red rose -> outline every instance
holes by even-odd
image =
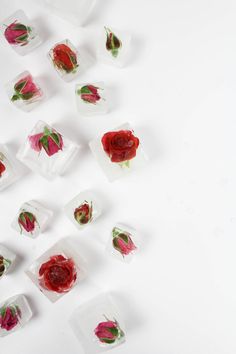
[[[27,75],[27,76],[19,80],[14,86],[15,93],[14,94],[11,99],[13,101],[15,101],[21,99],[25,101],[26,99],[27,101],[29,100],[36,97],[41,96],[41,92],[40,90],[33,81],[33,79],[31,75]]]
[[[95,329],[94,332],[97,337],[101,343],[112,344],[123,337],[124,337],[124,333],[121,329],[117,321],[116,320],[112,321],[108,319],[105,316],[106,320],[107,321],[101,322],[99,323]]]
[[[74,213],[74,217],[77,222],[82,225],[87,224],[90,220],[91,222],[92,216],[92,201],[91,203],[91,207],[87,201],[84,202],[84,203],[79,206],[79,207],[75,209]]]
[[[127,232],[123,231],[116,227],[115,227],[112,232],[113,237],[112,244],[113,242],[113,247],[119,252],[120,252],[123,257],[130,254],[131,253],[137,249],[135,248],[137,248],[132,240],[131,235]]]
[[[71,72],[78,67],[77,61],[77,57],[76,53],[72,51],[68,45],[64,44],[59,44],[54,47],[52,51],[53,53],[53,59],[54,65],[58,68],[63,70],[69,73]]]
[[[84,102],[88,103],[97,104],[95,103],[101,99],[101,97],[98,92],[98,90],[99,88],[92,85],[86,85],[82,87],[81,88],[78,92],[81,96],[81,98]]]
[[[71,258],[69,259],[61,255],[57,255],[50,257],[49,261],[42,264],[39,270],[39,282],[42,287],[48,290],[53,291],[60,293],[67,292],[71,289],[75,282],[77,278],[77,273],[76,268],[74,262]]]
[[[0,308],[0,328],[4,329],[7,331],[9,331],[13,329],[18,323],[21,316],[21,312],[18,306],[16,305],[10,305],[8,306],[4,306]]]
[[[0,176],[1,178],[3,173],[6,169],[6,168],[4,164],[0,161]]]
[[[132,131],[128,130],[122,130],[118,131],[110,132],[104,134],[101,140],[104,150],[110,158],[112,162],[125,162],[130,160],[136,156],[136,151],[139,145],[139,139],[133,135]]]

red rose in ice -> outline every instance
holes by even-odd
[[[119,131],[109,132],[104,134],[101,141],[103,146],[104,150],[110,158],[112,162],[126,162],[130,160],[136,156],[136,151],[139,145],[139,139],[133,135],[132,131],[128,130],[121,130]]]
[[[29,34],[31,32],[31,28],[24,25],[16,21],[6,27],[4,34],[5,37],[8,42],[9,43],[13,45],[20,45],[22,46],[28,44]]]
[[[41,91],[35,84],[31,75],[28,75],[17,82],[14,86],[14,90],[15,92],[11,99],[13,101],[15,101],[19,99],[25,100],[29,100],[34,97],[39,96],[41,96]]]
[[[17,325],[19,321],[19,317],[21,317],[21,313],[18,307],[18,306],[11,305],[9,306],[4,306],[1,308],[0,309],[0,328],[10,331],[12,329]]]
[[[86,102],[88,103],[97,104],[95,103],[101,99],[101,98],[98,92],[98,90],[99,88],[92,85],[86,85],[82,87],[78,92],[81,96],[81,99]]]
[[[92,216],[92,201],[91,203],[91,207],[87,201],[84,202],[84,203],[79,206],[79,207],[75,209],[74,213],[74,217],[76,221],[80,224],[87,224],[90,220],[91,222]]]
[[[120,47],[121,49],[122,43],[118,38],[110,29],[105,27],[106,35],[107,36],[106,43],[106,49],[111,52],[112,55],[115,59],[118,55],[119,51]]]
[[[6,169],[5,164],[4,166],[3,162],[0,161],[0,177],[2,177],[2,175]]]
[[[75,282],[77,277],[77,273],[75,265],[72,259],[68,259],[61,255],[57,255],[50,257],[50,260],[42,264],[39,270],[39,281],[41,286],[46,289],[60,293],[66,292],[71,289]]]
[[[52,57],[54,65],[60,69],[61,69],[69,73],[71,72],[78,67],[77,61],[77,57],[76,53],[71,50],[70,47],[65,44],[58,44],[53,48],[52,53]]]
[[[21,212],[18,218],[18,223],[21,229],[23,227],[25,231],[29,232],[33,232],[35,228],[35,224],[37,223],[36,217],[31,213],[26,211],[22,211],[24,212]]]
[[[114,228],[112,232],[113,238],[113,240],[112,240],[114,248],[122,254],[122,256],[128,255],[137,248],[133,242],[130,234],[121,230],[117,228]]]
[[[124,332],[121,330],[117,321],[112,321],[108,320],[104,322],[100,322],[94,331],[95,335],[96,335],[100,342],[108,344],[112,344],[113,343],[117,340],[124,336]]]
[[[31,148],[36,151],[40,152],[43,148],[49,157],[53,155],[63,148],[63,140],[61,135],[53,129],[49,129],[48,127],[45,127],[43,133],[39,133],[31,136],[29,136],[29,140]]]

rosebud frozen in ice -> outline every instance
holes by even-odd
[[[0,278],[1,278],[11,264],[11,261],[7,259],[4,258],[4,257],[0,255]]]
[[[0,159],[0,176],[1,178],[3,174],[6,169],[6,168],[2,161]]]
[[[81,225],[87,224],[87,223],[91,221],[92,217],[93,208],[92,205],[92,201],[90,206],[86,200],[84,203],[79,206],[79,207],[75,209],[74,213],[74,217],[77,222]]]
[[[112,344],[124,336],[124,332],[121,329],[117,321],[112,321],[107,319],[106,321],[102,322],[101,321],[95,329],[94,332],[97,337],[101,343]]]
[[[13,45],[18,45],[23,46],[27,44],[29,39],[30,33],[32,31],[30,27],[26,26],[23,24],[16,21],[12,23],[5,29],[4,35],[6,39],[8,42],[9,43]]]
[[[77,92],[81,97],[81,98],[84,102],[89,103],[96,104],[101,98],[101,97],[98,92],[99,88],[92,85],[86,85],[80,88]]]
[[[18,218],[18,223],[21,229],[22,229],[22,226],[26,232],[33,232],[35,228],[37,222],[36,217],[31,213],[26,211],[22,211],[24,212],[21,212]]]
[[[38,97],[42,95],[40,88],[36,86],[36,85],[33,81],[33,79],[31,75],[27,75],[27,76],[18,81],[14,86],[14,94],[11,99],[13,101],[19,100],[20,99],[26,101],[28,101],[32,99],[33,98]]]
[[[78,66],[77,60],[77,56],[75,52],[71,50],[71,49],[68,45],[64,44],[58,44],[53,48],[52,53],[52,59],[54,64],[57,68],[62,70],[66,72],[67,73],[73,72]]]
[[[111,52],[112,55],[115,59],[118,55],[119,51],[120,47],[121,49],[122,43],[116,36],[109,28],[105,27],[106,35],[107,36],[106,43],[106,49]]]
[[[53,155],[63,148],[63,140],[61,135],[53,129],[49,129],[48,127],[45,127],[43,133],[39,133],[31,136],[29,136],[29,141],[32,149],[39,152],[43,149],[44,149],[48,156],[52,156]]]
[[[12,330],[18,323],[21,316],[21,313],[19,307],[15,305],[12,305],[8,306],[4,306],[0,308],[0,328],[4,329],[8,331]]]
[[[112,232],[113,240],[112,239],[113,245],[113,246],[117,251],[121,253],[123,257],[130,254],[132,252],[137,248],[133,242],[130,234],[115,227]]]

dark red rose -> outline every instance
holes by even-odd
[[[0,161],[0,177],[2,177],[2,175],[6,169],[5,164],[4,166],[3,162]]]
[[[121,49],[122,43],[118,38],[109,28],[105,27],[106,35],[107,36],[106,43],[106,49],[111,52],[112,55],[115,59],[118,55],[119,51],[120,47]]]
[[[53,62],[56,67],[65,71],[68,73],[72,72],[72,71],[78,67],[77,61],[77,57],[76,53],[72,51],[68,45],[64,44],[57,44],[53,49]]]
[[[136,156],[136,151],[139,145],[139,139],[133,135],[132,131],[128,130],[121,130],[119,131],[109,132],[104,134],[101,140],[104,150],[110,158],[112,162],[116,162],[118,163],[128,161]]]
[[[82,225],[87,224],[90,220],[91,222],[92,216],[92,201],[90,206],[86,200],[84,203],[79,206],[79,207],[75,209],[74,213],[74,217],[77,222]]]
[[[49,261],[42,264],[39,270],[39,282],[42,287],[48,290],[53,291],[60,293],[67,292],[71,289],[75,282],[77,278],[77,273],[75,265],[73,259],[68,259],[61,255],[57,255],[50,257]]]
[[[29,232],[33,232],[35,228],[35,224],[37,223],[36,217],[31,213],[26,211],[22,211],[24,212],[21,212],[18,218],[18,224],[25,229],[25,231]]]

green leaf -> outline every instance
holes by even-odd
[[[15,24],[14,29],[14,30],[18,31],[16,30],[21,30],[25,31],[23,30],[27,31],[27,27],[25,25],[18,23],[19,24]]]
[[[11,97],[11,101],[13,101],[13,102],[19,99],[20,99],[19,95],[15,94]]]
[[[119,50],[116,48],[112,48],[111,51],[113,57],[116,58],[118,56]]]
[[[34,95],[34,93],[30,92],[24,94],[20,94],[20,97],[24,100],[30,100]]]
[[[83,86],[81,89],[81,94],[90,94],[91,92],[88,87],[89,86]]]
[[[14,88],[17,93],[19,92],[20,94],[21,91],[25,86],[27,82],[27,80],[21,82],[20,83],[15,85]]]
[[[41,140],[39,140],[45,149],[48,150],[48,136],[44,135],[46,136],[44,136],[41,138],[39,139]]]
[[[106,329],[116,337],[118,336],[119,332],[118,328],[114,327],[112,328],[108,328]]]
[[[57,145],[58,146],[60,146],[60,141],[59,137],[57,133],[54,133],[50,134],[50,136],[52,139]]]
[[[104,338],[100,338],[100,342],[101,341],[105,343],[110,344],[114,343],[116,339],[110,339]]]
[[[50,135],[51,133],[52,132],[48,129],[49,128],[45,126],[44,129],[44,135]]]
[[[129,236],[124,233],[120,233],[119,235],[119,239],[120,237],[127,245],[129,241]]]
[[[16,41],[19,42],[23,42],[27,41],[28,37],[28,34],[24,34],[16,38]]]

